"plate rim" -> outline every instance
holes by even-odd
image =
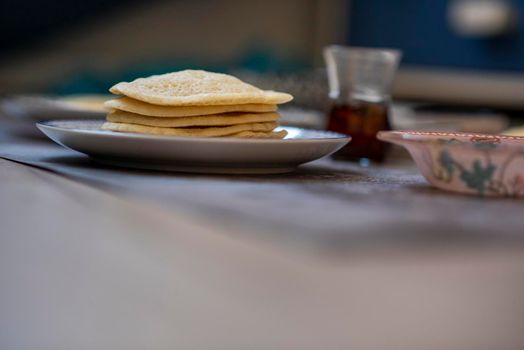
[[[121,138],[166,140],[175,141],[193,142],[228,143],[280,143],[284,142],[289,143],[305,142],[312,143],[339,142],[343,141],[350,142],[352,138],[348,135],[326,130],[310,129],[288,126],[280,126],[280,128],[289,129],[301,130],[326,133],[334,136],[332,137],[313,138],[291,139],[277,139],[243,138],[211,137],[188,137],[161,135],[133,133],[125,132],[115,132],[104,130],[94,130],[68,129],[54,125],[50,125],[50,123],[59,122],[59,123],[70,122],[76,123],[81,122],[87,122],[94,121],[101,122],[104,120],[96,119],[76,119],[72,120],[64,119],[55,119],[51,120],[39,121],[34,124],[43,132],[42,128],[55,130],[56,131],[80,134],[89,134],[104,137]]]

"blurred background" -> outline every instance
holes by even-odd
[[[198,68],[233,73],[264,88],[274,88],[295,94],[295,107],[322,112],[327,106],[327,87],[321,48],[330,44],[372,47],[388,47],[402,49],[404,56],[394,85],[395,123],[400,127],[410,126],[407,116],[417,115],[433,121],[436,115],[440,118],[477,116],[473,121],[485,120],[488,126],[474,127],[472,131],[501,131],[509,122],[520,123],[524,100],[524,0],[287,0],[214,0],[153,0],[145,2],[130,0],[97,0],[73,2],[65,0],[40,1],[36,0],[14,1],[2,0],[0,7],[2,34],[0,38],[0,94],[106,94],[108,88],[116,82],[142,76],[187,68]]]

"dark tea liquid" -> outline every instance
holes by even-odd
[[[383,161],[386,155],[389,146],[376,138],[377,132],[383,130],[390,130],[388,114],[388,105],[385,103],[378,103],[359,101],[352,101],[351,104],[334,104],[329,113],[328,130],[350,135],[352,138],[351,142],[333,155],[336,159],[359,160],[364,158],[379,162]]]

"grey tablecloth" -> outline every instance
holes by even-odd
[[[483,198],[451,194],[431,188],[420,175],[409,159],[384,165],[364,168],[354,164],[323,159],[301,167],[296,173],[283,175],[247,176],[198,175],[118,168],[95,163],[86,156],[63,148],[42,138],[16,136],[4,128],[0,140],[0,157],[45,169],[129,198],[151,201],[168,210],[177,210],[229,230],[234,234],[250,234],[270,241],[293,242],[294,246],[303,245],[344,250],[364,244],[388,243],[397,244],[418,244],[422,243],[441,244],[500,242],[509,240],[524,242],[524,223],[521,216],[524,211],[524,200]]]

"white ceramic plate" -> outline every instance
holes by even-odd
[[[57,120],[37,123],[38,128],[51,139],[67,148],[86,154],[100,162],[121,166],[176,171],[207,173],[221,173],[254,174],[283,173],[293,171],[301,164],[312,161],[335,152],[349,142],[350,137],[333,132],[284,127],[288,132],[288,136],[284,139],[201,138],[159,136],[144,134],[121,133],[99,130],[102,122],[93,120],[73,121]]]

